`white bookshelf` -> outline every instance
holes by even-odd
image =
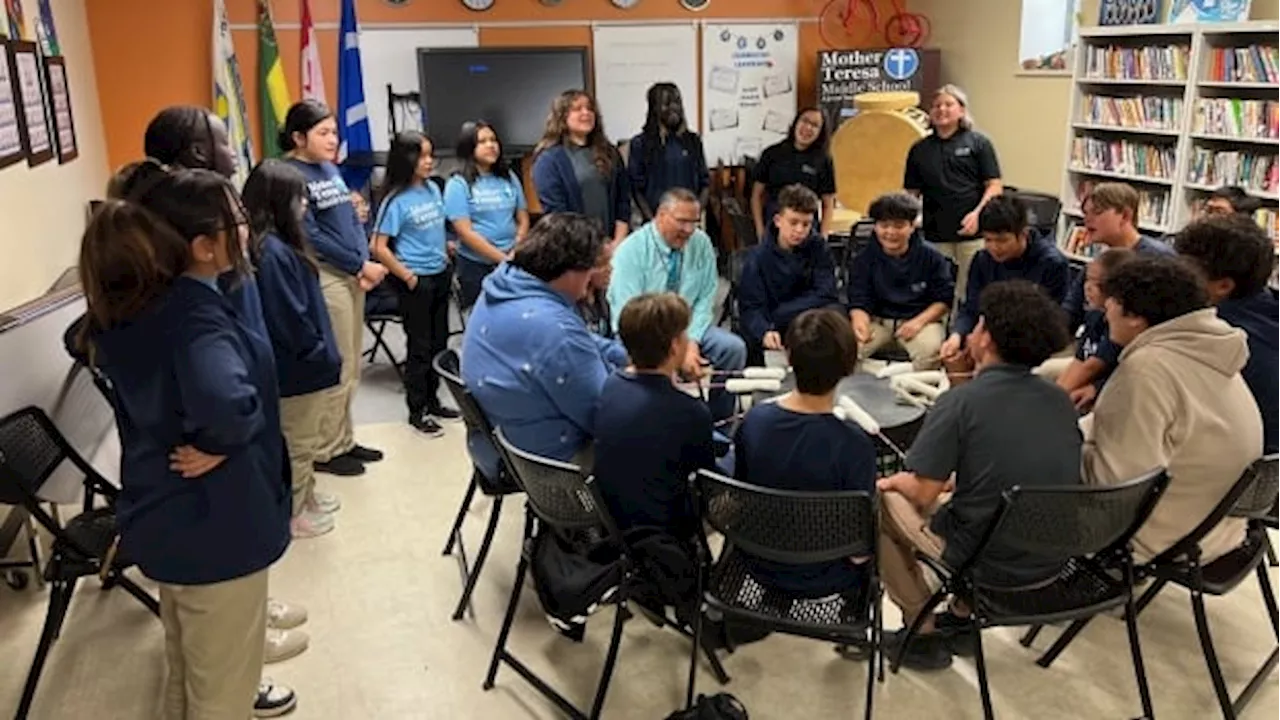
[[[1280,151],[1280,141],[1273,137],[1241,137],[1196,127],[1196,112],[1200,101],[1217,97],[1276,102],[1280,84],[1255,80],[1230,82],[1211,77],[1215,49],[1277,44],[1280,23],[1271,20],[1241,23],[1105,27],[1081,28],[1079,46],[1074,54],[1073,79],[1061,196],[1064,207],[1058,235],[1064,249],[1073,228],[1081,223],[1078,188],[1085,182],[1123,181],[1131,184],[1146,196],[1164,198],[1162,214],[1139,217],[1139,228],[1150,234],[1169,234],[1191,221],[1197,204],[1221,184],[1192,180],[1193,160],[1200,151],[1276,156]],[[1157,72],[1137,72],[1134,62],[1107,64],[1101,54],[1107,47],[1145,53]],[[1275,188],[1250,187],[1250,192],[1275,214],[1280,197]],[[1155,147],[1161,163],[1140,168],[1134,146]],[[1171,52],[1156,54],[1151,48],[1185,47],[1185,61],[1173,66]],[[1107,110],[1111,115],[1090,114],[1091,108]],[[1108,151],[1122,143],[1119,158]],[[1082,157],[1079,150],[1093,150]],[[1127,101],[1122,109],[1116,101]]]

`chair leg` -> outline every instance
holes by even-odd
[[[1148,720],[1154,719],[1154,711],[1148,682],[1145,672],[1145,666],[1140,647],[1136,605],[1130,592],[1126,604],[1125,620],[1131,654],[1143,712],[1143,719]]]
[[[1269,535],[1268,535],[1265,548],[1267,562],[1270,567],[1276,567],[1280,566],[1280,562],[1278,562],[1275,548],[1270,539]]]
[[[1270,655],[1233,704],[1232,709],[1238,715],[1267,680],[1270,674],[1276,667],[1280,651],[1273,649]]]
[[[1260,589],[1270,617],[1273,629],[1273,633],[1276,634],[1278,640],[1280,640],[1280,626],[1278,626],[1278,615],[1276,598],[1270,581],[1268,568],[1260,564],[1256,571],[1259,579]]]
[[[1197,590],[1192,590],[1191,599],[1197,630],[1213,685],[1225,720],[1235,720],[1235,714],[1231,697],[1228,693],[1212,640],[1203,601],[1203,594]]]
[[[454,522],[449,533],[446,545],[442,553],[445,556],[451,555],[456,543],[467,513],[469,510],[477,488],[477,481],[475,477],[475,472],[473,469],[473,474]]]
[[[980,629],[975,622],[971,622],[971,626],[975,639],[975,659],[984,716],[985,720],[995,720],[990,696],[988,678]]]
[[[697,667],[699,652],[704,649],[701,644],[701,635],[705,613],[705,609],[700,602],[693,625],[692,644],[689,668],[686,686],[686,697],[685,708],[690,710],[693,706],[693,700],[695,691]],[[714,650],[710,648],[705,648],[710,659],[715,657]],[[701,594],[701,582],[698,587]]]
[[[939,588],[933,595],[914,619],[906,634],[902,639],[900,645],[890,666],[891,672],[898,674],[909,641],[917,635],[925,620],[931,614],[933,610],[946,596],[945,588]]]
[[[1139,616],[1168,582],[1163,579],[1156,579],[1152,584],[1139,598],[1136,602],[1135,611]]]
[[[1083,618],[1073,622],[1057,639],[1053,644],[1036,662],[1041,668],[1048,668],[1084,628],[1089,622],[1091,618]]]
[[[50,590],[49,602],[45,622],[33,661],[26,680],[15,718],[17,720],[24,720],[28,716],[41,675],[49,652],[60,631],[64,619],[68,611],[72,594],[75,586],[74,582],[55,580]]]
[[[1020,639],[1020,644],[1024,647],[1031,647],[1044,627],[1040,625],[1036,625],[1028,628],[1028,629]]]
[[[32,573],[35,585],[37,589],[43,589],[45,585],[43,569],[40,558],[40,553],[38,535],[34,522],[28,514],[26,521],[26,531],[27,536],[29,557],[32,564]]]
[[[615,615],[612,634],[608,651],[589,718],[593,720],[600,718],[620,648],[624,619],[629,616],[626,606],[625,596],[615,607]]]
[[[462,595],[452,617],[454,621],[462,619],[466,609],[470,604],[471,597],[490,549],[500,516],[503,500],[502,496],[494,496],[490,513],[489,522],[476,557],[472,564]]]
[[[131,580],[127,578],[119,571],[112,572],[112,575],[116,580],[117,584],[142,604],[158,618],[160,615],[160,608],[158,600],[144,590]]]
[[[875,629],[880,611],[880,601],[878,589],[872,595],[872,625],[869,631],[871,635],[870,652],[867,668],[866,694],[864,704],[864,720],[872,720],[873,714],[873,706],[874,690],[876,683],[877,656],[879,652],[877,633]]]

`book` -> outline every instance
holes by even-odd
[[[1196,103],[1192,120],[1192,132],[1235,138],[1268,139],[1280,139],[1280,103],[1273,100],[1249,100],[1238,98],[1199,98]]]
[[[1280,64],[1280,48],[1275,45],[1261,45],[1255,44],[1244,47],[1230,48],[1211,48],[1210,53],[1206,81],[1218,82],[1278,83],[1277,68]]]
[[[1157,189],[1135,188],[1139,195],[1139,204],[1138,223],[1149,228],[1166,228],[1171,224],[1172,210],[1171,195],[1168,189]],[[1073,211],[1078,212],[1083,209],[1084,202],[1093,188],[1099,181],[1091,179],[1083,179],[1075,185],[1075,203]]]
[[[1204,147],[1194,147],[1188,165],[1187,181],[1194,184],[1212,187],[1236,185],[1258,193],[1276,194],[1280,182],[1277,174],[1277,155],[1235,150],[1216,150]]]
[[[1077,135],[1072,142],[1070,168],[1083,171],[1101,171],[1126,175],[1139,182],[1142,178],[1153,178],[1168,179],[1172,177],[1177,163],[1174,144],[1158,144],[1134,142],[1127,139],[1115,140]]]
[[[1191,46],[1182,45],[1130,47],[1112,46],[1087,46],[1085,77],[1100,79],[1162,80],[1186,80]]]
[[[1181,98],[1151,96],[1119,97],[1085,94],[1082,103],[1082,121],[1090,124],[1111,126],[1119,128],[1176,130],[1180,127],[1183,102]]]

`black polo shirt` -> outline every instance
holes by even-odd
[[[799,184],[808,188],[821,197],[835,194],[836,190],[833,161],[825,148],[797,150],[792,142],[785,140],[765,149],[753,170],[753,181],[765,185],[765,208],[764,217],[766,224],[776,211],[776,196],[787,185]]]
[[[949,502],[941,506],[931,520],[930,529],[946,541],[943,559],[955,569],[973,554],[1000,503],[1002,492],[1015,486],[1037,487],[1079,485],[1082,438],[1077,424],[1078,414],[1067,394],[1055,385],[1033,374],[1029,368],[1007,364],[986,367],[971,381],[941,395],[926,419],[908,454],[906,466],[922,477],[944,481],[955,473],[956,489]],[[1053,576],[1060,567],[998,545],[988,550],[979,571],[988,582],[1002,586],[1036,581]]]
[[[923,208],[923,229],[928,240],[935,242],[951,242],[967,239],[959,235],[962,219],[981,202],[987,181],[1000,178],[1000,170],[994,147],[988,138],[979,132],[961,128],[948,138],[944,139],[932,134],[916,142],[910,150],[905,164],[904,189],[921,193]]]

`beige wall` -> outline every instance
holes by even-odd
[[[65,269],[75,264],[85,220],[88,199],[102,197],[108,173],[99,102],[83,0],[51,0],[61,50],[65,56],[80,157],[67,164],[59,165],[56,158],[32,169],[24,162],[0,169],[0,250],[6,260],[0,264],[0,312],[42,295]],[[26,4],[28,17],[36,14],[36,2]]]
[[[1017,65],[1022,0],[911,0],[911,9],[929,16],[933,32],[928,45],[942,50],[942,80],[958,84],[968,93],[972,112],[978,127],[992,138],[997,150],[1006,184],[1058,194],[1061,188],[1071,87],[1070,77],[1020,74]],[[1278,0],[1253,0],[1251,11],[1252,19],[1275,19],[1280,12]],[[1085,24],[1096,23],[1097,0],[1083,0]]]

